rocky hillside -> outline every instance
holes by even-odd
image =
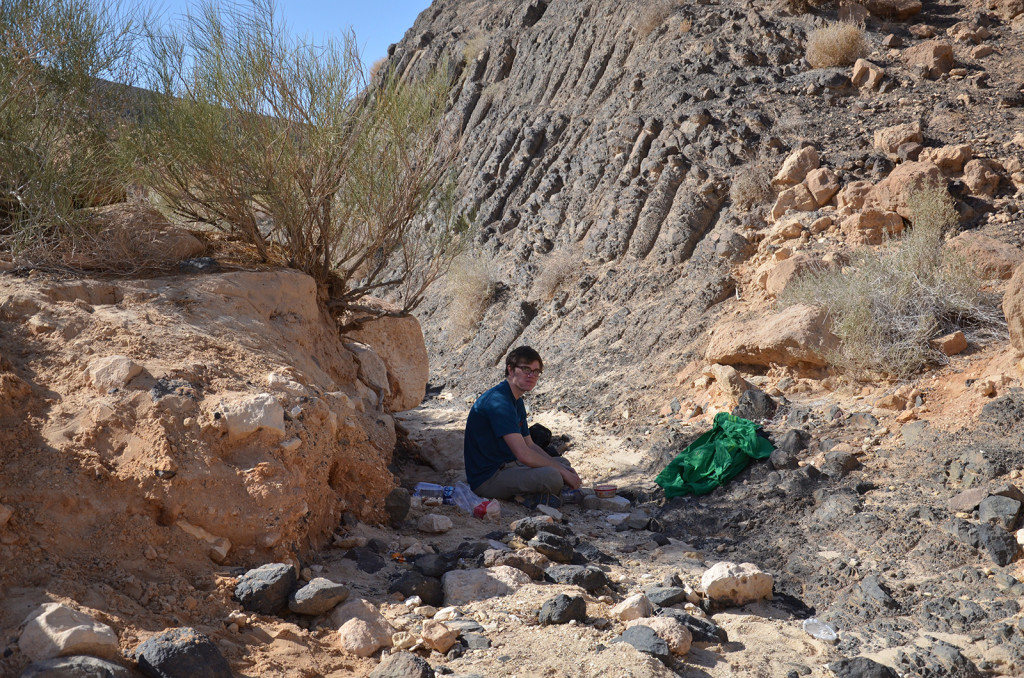
[[[474,246],[487,271],[438,287],[423,314],[435,381],[468,393],[487,386],[508,347],[523,342],[542,348],[553,379],[544,400],[582,415],[592,410],[621,415],[652,407],[704,358],[710,329],[724,315],[765,317],[780,283],[766,280],[783,258],[837,258],[906,222],[899,192],[924,172],[944,185],[956,198],[963,228],[1010,246],[1010,262],[1018,261],[1022,219],[1014,195],[1024,183],[1022,168],[1022,29],[1019,2],[879,2],[844,8],[843,17],[865,27],[864,61],[853,67],[812,68],[805,55],[810,33],[839,18],[835,6],[800,14],[777,2],[628,3],[596,1],[434,2],[390,53],[389,65],[411,74],[449,59],[460,73],[448,116],[464,147],[458,181],[464,189],[464,209],[479,228]],[[788,167],[766,194],[763,184],[781,170],[785,159],[806,146],[813,157]],[[802,360],[778,356],[742,362],[800,368]],[[488,281],[483,303],[462,303],[474,294]],[[903,171],[869,197],[867,193],[898,169]]]

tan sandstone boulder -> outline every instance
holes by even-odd
[[[1020,265],[1014,272],[1008,284],[1007,290],[1004,294],[1002,306],[1004,315],[1007,321],[1011,343],[1018,352],[1024,353],[1024,265]]]
[[[824,355],[838,346],[838,339],[830,330],[825,312],[819,308],[805,305],[795,305],[767,318],[757,317],[740,320],[727,320],[717,325],[704,357],[710,363],[734,365],[767,365],[776,364],[797,368],[808,367],[814,368],[826,366],[827,362]]]
[[[890,175],[873,187],[864,204],[877,207],[885,211],[895,212],[906,219],[913,220],[913,215],[909,203],[910,196],[919,191],[934,189],[946,191],[945,182],[938,167],[930,163],[922,162],[909,162],[898,165]]]
[[[872,208],[867,208],[846,218],[840,225],[840,229],[846,237],[848,243],[852,246],[875,245],[881,244],[886,236],[899,235],[904,229],[903,219],[898,213]]]
[[[1011,277],[1014,271],[1024,260],[1024,253],[1020,248],[973,231],[965,231],[949,241],[948,245],[954,248],[963,255],[982,279],[1007,279]]]
[[[774,185],[782,187],[795,185],[801,183],[810,171],[818,168],[820,163],[818,152],[813,146],[807,146],[792,153],[787,157],[779,171],[772,181]]]
[[[836,174],[829,168],[819,168],[808,172],[804,182],[819,207],[827,204],[839,190],[840,186],[840,181]]]
[[[925,76],[930,79],[935,79],[951,70],[954,64],[954,56],[952,47],[947,43],[937,40],[930,40],[905,50],[903,56],[906,64],[910,67],[917,67],[921,69]]]
[[[999,168],[993,161],[985,159],[975,159],[968,162],[964,168],[964,182],[975,196],[990,198],[996,195],[1000,181]]]
[[[875,148],[883,152],[891,158],[895,160],[898,156],[897,152],[900,146],[905,143],[920,143],[924,140],[920,122],[911,122],[880,129],[875,131],[873,139]]]
[[[348,336],[372,348],[386,366],[390,395],[385,396],[384,403],[391,412],[399,412],[415,408],[423,399],[429,374],[429,362],[421,327],[414,316],[391,317],[386,316],[367,323],[358,330],[348,333]]]
[[[918,161],[929,162],[939,167],[944,173],[957,173],[962,171],[965,163],[971,159],[973,151],[969,144],[961,144],[932,148],[926,148],[921,151]]]
[[[778,297],[791,282],[804,273],[822,268],[822,263],[817,258],[807,254],[798,254],[777,264],[768,275],[765,284],[765,289],[770,295]]]

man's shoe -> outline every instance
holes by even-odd
[[[524,496],[522,502],[523,506],[529,509],[534,509],[539,505],[543,504],[553,508],[559,508],[562,503],[558,497],[545,493],[535,493]]]
[[[569,489],[567,488],[562,490],[560,497],[562,504],[581,504],[583,499],[582,493],[577,489]]]

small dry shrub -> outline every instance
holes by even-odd
[[[735,174],[730,189],[730,197],[734,205],[742,209],[748,209],[768,202],[774,195],[771,184],[771,175],[763,161],[755,161],[739,168]]]
[[[837,22],[815,30],[810,33],[807,40],[806,57],[812,68],[823,68],[852,65],[856,60],[868,53],[863,29],[853,24],[844,22]]]
[[[485,34],[481,34],[474,37],[467,42],[463,50],[463,59],[465,64],[471,64],[485,48],[488,42],[489,36]]]
[[[452,339],[461,340],[468,338],[483,317],[492,299],[496,288],[497,278],[490,264],[482,255],[466,253],[454,261],[447,275],[448,291],[451,300],[449,308],[449,319],[450,335]]]
[[[1006,323],[1001,316],[998,298],[981,290],[978,279],[962,256],[944,245],[943,235],[956,221],[956,213],[945,190],[928,189],[913,197],[910,203],[915,215],[913,227],[902,239],[875,250],[866,249],[855,253],[849,269],[817,271],[803,276],[787,287],[780,302],[782,306],[803,303],[821,307],[828,313],[833,331],[840,340],[839,348],[827,357],[834,365],[855,376],[887,375],[905,377],[931,364],[947,362],[947,357],[929,346],[929,339],[960,329],[975,340],[1001,334]]]
[[[534,280],[533,286],[534,296],[539,299],[546,301],[551,301],[558,292],[573,276],[579,265],[577,258],[565,252],[561,252],[553,254],[545,259],[540,271]]]
[[[640,11],[637,19],[636,28],[639,34],[644,37],[648,35],[661,25],[661,24],[683,4],[680,0],[653,0],[644,4]]]

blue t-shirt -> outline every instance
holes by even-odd
[[[516,459],[503,437],[508,434],[520,432],[524,437],[529,436],[526,411],[522,398],[515,399],[508,381],[504,381],[482,394],[471,408],[466,425],[464,441],[464,459],[468,483],[474,490],[497,472],[502,465]]]

